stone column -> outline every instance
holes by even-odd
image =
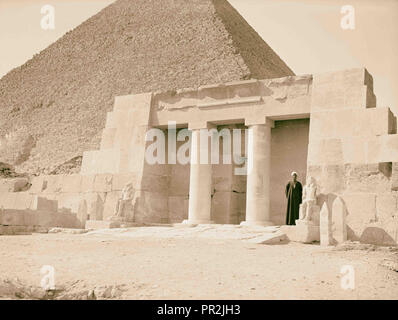
[[[274,225],[271,221],[270,204],[270,183],[271,161],[271,129],[274,125],[274,121],[267,119],[262,119],[251,121],[246,119],[245,123],[249,128],[248,150],[247,177],[246,208],[246,220],[240,224],[245,225],[254,225],[265,226]]]
[[[190,176],[189,201],[189,205],[188,220],[185,220],[184,223],[191,224],[207,224],[214,223],[211,219],[211,198],[212,176],[212,165],[210,161],[210,149],[211,145],[208,138],[207,145],[201,142],[201,130],[205,130],[210,129],[206,122],[201,124],[190,124],[188,128],[192,131],[191,144],[191,153]],[[204,157],[206,153],[208,154],[207,161],[204,161]],[[202,138],[204,138],[203,133]]]

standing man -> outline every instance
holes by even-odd
[[[302,202],[302,187],[301,183],[297,179],[297,172],[294,171],[291,173],[292,179],[286,186],[285,193],[287,198],[287,202],[286,225],[295,225],[295,220],[299,218],[299,207]]]

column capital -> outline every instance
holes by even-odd
[[[197,122],[190,122],[188,125],[188,130],[192,130],[209,129],[216,128],[216,125],[212,124],[211,122],[205,121],[199,121]]]
[[[274,128],[274,120],[271,119],[267,117],[261,117],[261,116],[257,118],[253,117],[251,117],[245,118],[245,124],[246,126],[259,125],[263,125],[268,126],[272,128]]]

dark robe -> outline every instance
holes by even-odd
[[[287,185],[285,191],[285,192],[287,199],[287,203],[286,224],[289,225],[295,225],[295,220],[300,218],[299,217],[299,207],[302,202],[302,186],[300,182],[296,181],[295,185],[294,182],[290,181]]]

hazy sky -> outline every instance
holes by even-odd
[[[289,66],[297,74],[309,74],[365,66],[374,78],[375,90],[378,100],[378,106],[390,106],[398,115],[398,0],[237,0],[230,0],[230,2]],[[20,65],[53,42],[66,32],[75,27],[113,1],[108,0],[0,0],[0,77],[15,67]],[[42,30],[40,26],[41,15],[40,10],[45,3],[55,6],[55,30]],[[354,30],[343,30],[339,24],[342,16],[340,12],[342,5],[352,5],[355,9],[355,21],[356,25]]]

